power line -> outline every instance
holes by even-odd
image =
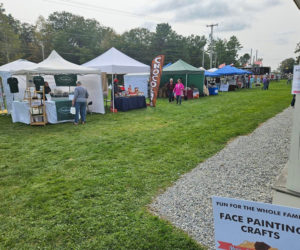
[[[104,10],[105,13],[117,13],[125,16],[136,17],[146,19],[150,19],[154,21],[165,22],[169,21],[167,19],[159,18],[150,15],[140,14],[132,12],[116,9],[95,5],[85,3],[81,3],[76,1],[68,0],[62,0],[60,1],[56,0],[42,0],[45,2],[49,2],[58,4],[62,5],[61,4],[68,6],[76,7],[80,7],[80,9],[85,9],[94,11],[99,12],[100,9],[102,14]]]

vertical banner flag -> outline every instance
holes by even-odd
[[[164,55],[160,55],[158,56],[157,56],[153,59],[151,69],[150,78],[149,83],[150,81],[150,106],[155,107],[156,105],[156,101],[161,78],[163,63],[164,65]]]
[[[220,197],[212,197],[214,218],[215,239],[216,249],[229,250],[296,250],[300,249],[300,209],[264,203]]]
[[[293,77],[292,94],[299,94],[300,92],[300,65],[295,65],[294,68]]]

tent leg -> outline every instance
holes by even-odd
[[[186,76],[186,100],[188,100],[187,97],[187,73]]]
[[[112,75],[112,95],[113,99],[112,97],[113,107],[113,114],[114,112],[114,108],[115,110],[114,103],[114,93],[115,95],[114,90],[114,86],[113,77],[113,73]]]

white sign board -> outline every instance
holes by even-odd
[[[293,77],[292,94],[299,94],[300,92],[300,65],[295,65],[294,68]]]
[[[263,203],[219,197],[212,197],[213,205],[215,232],[215,237],[216,249],[233,250],[253,250],[300,250],[300,209],[293,208]]]
[[[220,89],[221,92],[228,92],[229,86],[229,84],[221,84]]]

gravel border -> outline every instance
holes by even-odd
[[[150,206],[150,210],[155,214],[169,221],[179,228],[185,231],[193,238],[201,244],[206,246],[210,249],[215,249],[212,209],[211,197],[215,195],[219,196],[271,203],[272,199],[272,192],[271,188],[275,181],[276,176],[280,173],[288,159],[292,121],[293,108],[288,108],[281,113],[270,119],[257,128],[254,132],[248,135],[238,137],[229,143],[225,148],[215,155],[199,165],[190,172],[182,176],[173,186],[169,188],[162,194],[157,197]]]

